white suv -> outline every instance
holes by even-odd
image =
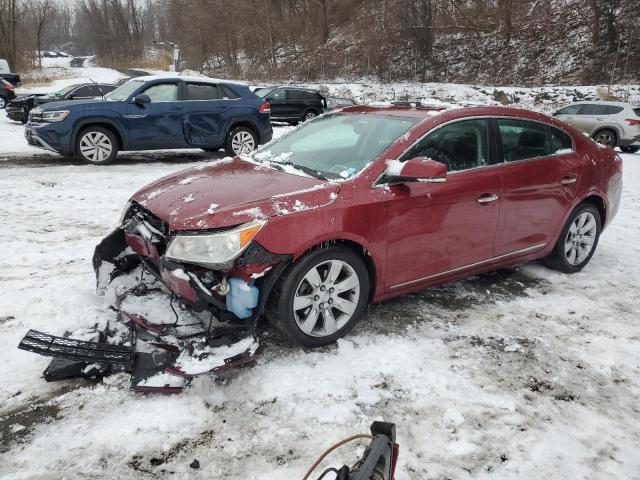
[[[596,142],[614,147],[619,146],[622,151],[628,153],[634,153],[640,150],[640,108],[629,103],[604,101],[585,101],[568,105],[555,112],[553,116],[571,125],[592,137]]]

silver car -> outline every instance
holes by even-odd
[[[628,153],[634,153],[640,150],[640,107],[624,102],[600,101],[585,101],[571,104],[562,108],[554,113],[554,116],[587,134],[597,142],[614,147],[619,146],[622,151]]]

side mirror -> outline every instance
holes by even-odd
[[[76,95],[74,94],[70,94],[67,98],[69,99],[67,100],[72,100],[76,98]]]
[[[151,103],[151,100],[149,96],[145,94],[138,94],[133,98],[134,103],[139,104],[147,104]]]
[[[383,183],[402,183],[409,182],[436,183],[445,182],[448,168],[445,164],[438,162],[426,157],[416,157],[404,162],[399,162],[395,161],[388,164],[388,168],[386,173],[383,178]]]

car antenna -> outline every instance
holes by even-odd
[[[91,78],[89,78],[90,81],[97,86],[99,92],[102,98],[102,100],[105,100],[105,96],[100,86],[96,81]]]

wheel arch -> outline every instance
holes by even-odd
[[[82,131],[90,127],[98,127],[106,129],[112,132],[115,136],[118,142],[118,150],[126,150],[125,137],[123,132],[117,125],[110,121],[103,119],[87,120],[75,126],[72,143],[72,150],[74,155],[76,155],[77,142],[79,136]]]
[[[619,140],[620,140],[621,134],[620,128],[614,125],[606,125],[604,126],[599,126],[593,130],[592,135],[591,133],[591,138],[595,138],[597,134],[605,130],[607,130],[611,131],[615,134],[616,138],[616,146]]]
[[[377,289],[378,273],[376,263],[368,249],[361,243],[352,239],[342,238],[335,238],[321,241],[307,248],[299,254],[295,255],[291,264],[293,264],[308,253],[319,250],[325,249],[336,246],[339,246],[347,248],[360,257],[366,267],[369,277],[370,285],[370,289],[368,293],[368,303],[372,302],[375,296]]]
[[[246,118],[240,119],[235,119],[231,121],[228,128],[226,129],[224,137],[224,142],[226,142],[228,136],[233,129],[237,127],[245,127],[251,129],[258,140],[258,144],[261,144],[263,139],[261,135],[260,130],[254,122]]]
[[[601,224],[603,227],[606,223],[606,216],[607,212],[605,200],[602,196],[595,194],[591,194],[584,198],[578,203],[574,209],[579,205],[583,203],[590,203],[597,208],[601,218]]]

